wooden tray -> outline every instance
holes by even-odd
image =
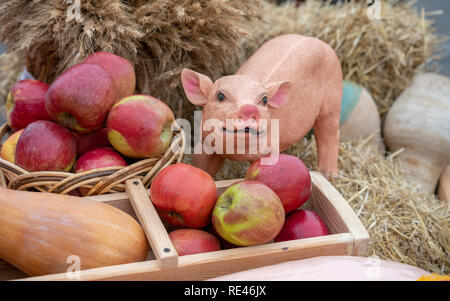
[[[152,250],[147,261],[85,270],[81,271],[79,280],[202,280],[245,270],[279,263],[294,260],[319,256],[334,255],[344,255],[365,256],[369,239],[368,233],[347,202],[327,180],[319,173],[311,172],[312,182],[312,194],[305,207],[313,210],[320,215],[333,234],[326,236],[295,240],[248,247],[243,247],[193,255],[178,256],[171,242],[166,229],[157,214],[148,196],[148,189],[145,189],[139,179],[131,179],[126,182],[126,193],[86,197],[93,200],[110,204],[128,213],[137,219],[143,227]],[[28,278],[21,272],[4,262],[0,260],[0,279],[5,280],[19,279],[24,280],[69,280],[68,274],[64,273]],[[240,179],[216,182],[219,194],[232,184]]]

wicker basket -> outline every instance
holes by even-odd
[[[86,196],[99,195],[108,193],[125,192],[125,180],[132,178],[140,178],[145,187],[149,187],[155,175],[164,168],[173,163],[179,163],[183,160],[186,140],[184,133],[180,126],[175,122],[175,126],[174,135],[170,146],[165,153],[159,156],[141,160],[124,168],[116,167],[110,167],[93,170],[81,173],[53,172],[47,171],[33,172],[29,172],[14,164],[0,158],[0,184],[10,189],[17,190],[35,189],[37,191],[61,194],[67,194],[79,188],[87,191]],[[12,132],[8,125],[4,124],[0,129],[0,147],[4,137]]]

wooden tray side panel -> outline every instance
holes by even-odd
[[[340,215],[334,203],[327,198],[331,195],[326,195],[323,190],[324,189],[323,184],[321,187],[320,179],[316,177],[312,176],[312,189],[311,196],[307,204],[309,209],[313,210],[315,212],[324,220],[328,227],[331,233],[349,233],[350,229],[344,220]],[[330,197],[335,197],[334,195]]]
[[[140,179],[131,179],[126,181],[126,191],[129,197],[131,203],[149,242],[152,250],[159,262],[162,268],[171,267],[176,267],[178,262],[178,255],[172,242],[157,212],[149,198],[146,190]]]
[[[91,199],[95,201],[103,202],[110,205],[115,207],[123,211],[139,221],[135,211],[134,210],[132,205],[126,193],[119,193],[115,194],[105,195],[90,197],[84,197],[87,199]]]
[[[332,186],[330,182],[323,177],[320,173],[315,172],[311,172],[311,174],[313,185],[311,201],[312,210],[318,213],[326,222],[331,227],[330,231],[334,233],[341,233],[350,232],[354,238],[354,249],[352,255],[357,256],[366,256],[369,239],[369,234],[350,206],[340,193]]]
[[[178,257],[178,267],[162,269],[156,260],[117,266],[92,269],[81,272],[81,280],[131,280],[135,281],[144,280],[203,280],[245,270],[293,260],[326,255],[348,255],[352,254],[353,237],[348,233],[319,237],[268,244],[257,246],[231,249],[214,252],[182,256]],[[47,280],[51,281],[68,280],[66,273],[24,279],[28,280]]]

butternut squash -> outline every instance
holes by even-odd
[[[0,258],[8,262],[20,270],[31,276],[35,276],[70,271],[74,271],[79,262],[81,270],[98,267],[143,261],[147,258],[148,244],[144,233],[137,221],[124,212],[112,206],[94,201],[76,197],[44,193],[17,191],[10,190],[0,187]]]

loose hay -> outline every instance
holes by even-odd
[[[339,166],[340,174],[331,180],[336,189],[343,195],[360,219],[370,234],[368,255],[417,266],[434,273],[443,274],[450,274],[450,231],[449,226],[450,216],[448,203],[439,201],[434,195],[420,192],[418,188],[407,182],[401,172],[398,158],[402,153],[391,154],[386,157],[374,146],[369,144],[367,139],[356,141],[345,141],[340,143],[339,152]],[[314,138],[305,138],[285,152],[299,157],[311,170],[317,170],[317,152]],[[248,166],[249,162],[239,162],[227,161],[214,179],[216,180],[243,177]]]

